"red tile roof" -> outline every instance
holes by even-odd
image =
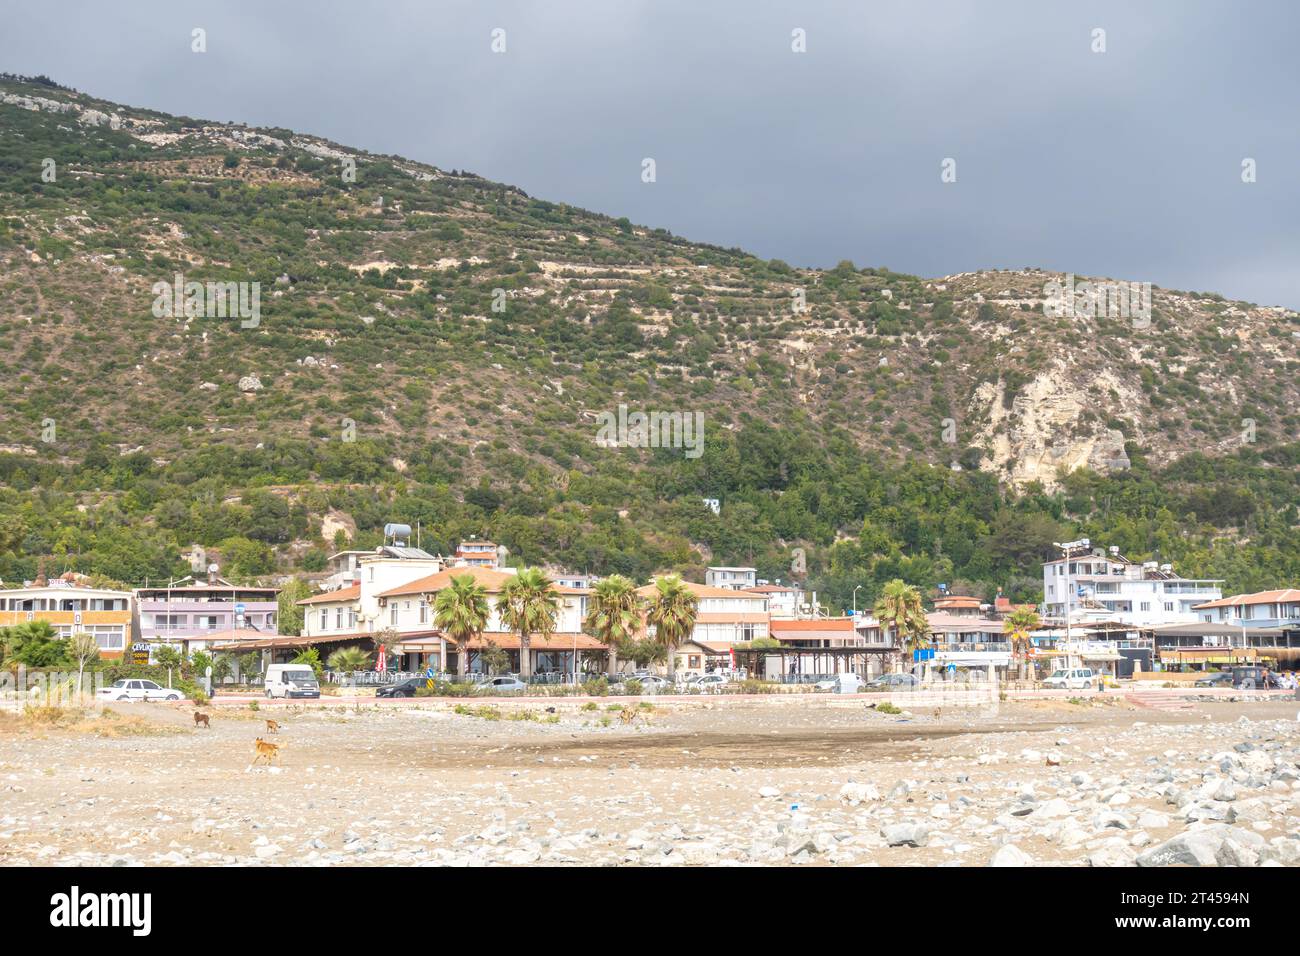
[[[724,588],[684,581],[684,586],[699,598],[737,598],[746,599],[756,602],[764,599],[761,595],[753,593],[753,589],[745,590],[739,590]],[[650,584],[637,589],[637,593],[644,597],[652,597],[658,592],[654,584]]]
[[[296,602],[299,605],[353,601],[360,600],[360,586],[359,584],[319,594]]]
[[[1289,588],[1238,595],[1197,605],[1193,609],[1206,609],[1220,607],[1229,607],[1260,604],[1285,603],[1300,601],[1300,589]]]
[[[432,593],[442,590],[450,586],[452,578],[466,575],[470,576],[489,593],[499,592],[505,583],[517,577],[513,573],[485,567],[467,566],[469,567],[449,568],[378,594],[378,598],[387,598]],[[553,583],[552,590],[562,595],[579,595],[591,593],[585,589],[578,589]]]
[[[770,627],[773,637],[779,637],[782,632],[805,631],[820,631],[854,633],[854,624],[852,618],[820,618],[801,620],[771,620]]]

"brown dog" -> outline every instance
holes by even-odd
[[[210,715],[208,715],[196,710],[193,715],[196,730],[199,725],[205,726],[204,727],[210,730]]]
[[[259,737],[255,741],[255,755],[252,765],[256,765],[258,761],[265,758],[268,764],[274,762],[278,764],[279,758],[279,745],[268,742]]]
[[[277,720],[271,719],[266,719],[266,728],[269,733],[279,734],[280,726]]]

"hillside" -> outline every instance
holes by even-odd
[[[1078,527],[1137,556],[1157,551],[1243,585],[1300,577],[1295,540],[1300,314],[1204,294],[1154,289],[1150,322],[1043,314],[1044,285],[1058,276],[1032,268],[925,279],[847,263],[808,271],[540,199],[472,174],[364,152],[296,132],[201,121],[112,104],[41,81],[0,79],[0,415],[0,576],[28,575],[38,557],[133,580],[171,572],[177,547],[196,541],[228,550],[227,564],[248,576],[317,568],[327,549],[320,522],[331,511],[355,522],[365,543],[384,519],[420,520],[444,547],[462,534],[489,534],[525,561],[553,561],[597,572],[696,569],[708,560],[755,561],[771,576],[787,575],[790,548],[810,548],[810,582],[838,601],[858,582],[893,573],[1028,593],[1044,538]],[[701,413],[707,438],[698,460],[674,450],[602,447],[598,417],[619,408]],[[254,328],[230,318],[156,316],[157,284],[184,281],[260,283],[260,313]],[[703,509],[700,497],[721,498],[720,516]]]

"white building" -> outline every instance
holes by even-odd
[[[761,583],[747,590],[765,596],[768,600],[771,619],[792,620],[800,616],[800,607],[804,602],[802,589],[797,586],[767,583]]]
[[[723,646],[769,636],[770,615],[767,596],[742,589],[682,582],[697,598],[697,613],[691,639],[698,643]],[[655,585],[651,584],[637,589],[638,594],[647,600],[653,600],[656,592]],[[714,570],[754,570],[750,569],[709,569]]]
[[[1044,618],[1065,621],[1068,603],[1071,624],[1110,621],[1142,628],[1167,624],[1192,623],[1198,620],[1196,605],[1218,600],[1222,596],[1220,579],[1185,579],[1175,573],[1171,565],[1154,562],[1134,563],[1123,557],[1116,548],[1078,547],[1062,557],[1043,563]]]
[[[341,582],[345,585],[298,602],[304,609],[304,636],[311,637],[337,636],[341,639],[352,636],[363,637],[385,628],[386,623],[381,619],[386,608],[382,608],[378,597],[380,593],[436,573],[443,569],[443,560],[417,548],[385,546],[370,552],[345,552],[338,555],[348,560],[351,583]]]
[[[1195,608],[1204,622],[1219,623],[1262,628],[1285,627],[1300,627],[1300,589],[1288,588],[1245,594],[1206,602]]]
[[[757,586],[757,569],[752,567],[735,567],[711,566],[706,569],[705,580],[706,585],[713,587],[735,590],[748,590]]]

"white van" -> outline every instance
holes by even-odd
[[[271,664],[265,674],[265,696],[269,698],[279,697],[284,698],[320,698],[320,685],[311,667],[304,664]]]
[[[855,694],[860,692],[865,682],[856,673],[842,672],[833,677],[817,682],[814,690],[843,694]]]
[[[1071,669],[1058,669],[1043,681],[1045,687],[1057,689],[1086,689],[1091,687],[1096,677],[1091,668],[1075,668]]]

